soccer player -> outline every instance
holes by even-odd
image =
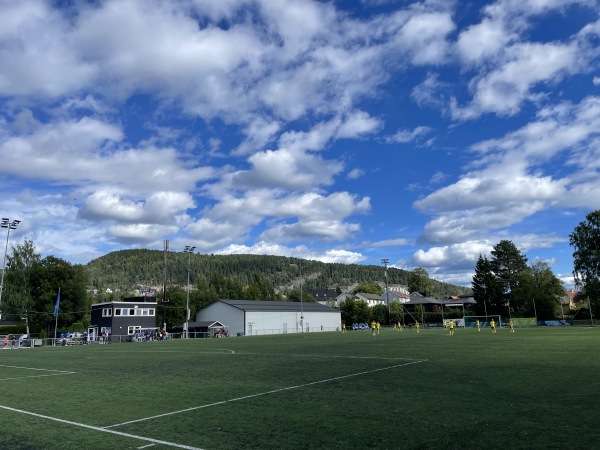
[[[376,322],[373,320],[372,319],[371,326],[372,332],[372,336],[375,336],[376,332]]]
[[[515,332],[514,328],[514,324],[512,319],[511,318],[509,322],[510,332]]]
[[[493,334],[496,334],[495,321],[493,318],[490,323],[490,326]]]
[[[397,328],[399,331],[400,332],[404,331],[403,330],[400,322],[398,322],[397,326],[398,324]]]
[[[421,324],[417,321],[415,321],[415,326],[417,333],[419,333],[420,325]]]
[[[342,325],[342,333],[346,333],[346,326],[344,322]]]
[[[380,333],[380,323],[377,321],[376,323],[377,335],[381,334]]]
[[[454,321],[449,321],[449,325],[448,323],[449,329],[449,333],[452,337],[454,333],[454,325],[455,327]]]
[[[480,321],[478,320],[477,319],[476,324],[478,331],[480,331]]]

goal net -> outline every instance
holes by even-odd
[[[489,327],[492,320],[494,320],[496,327],[502,327],[501,315],[488,315],[486,316],[465,316],[464,318],[465,328],[472,327],[477,327],[477,322],[478,320],[481,327]]]

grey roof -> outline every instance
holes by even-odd
[[[432,304],[438,305],[442,304],[440,300],[430,297],[426,297],[418,296],[412,295],[414,296],[411,296],[410,300],[406,302],[403,302],[404,305],[411,305]]]
[[[339,312],[339,310],[318,303],[310,302],[292,302],[270,301],[235,300],[220,300],[221,302],[244,311],[277,311],[281,312],[286,311],[295,311],[299,312],[303,310],[305,312]]]

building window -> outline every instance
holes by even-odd
[[[102,317],[111,317],[112,315],[112,308],[103,308],[102,311]]]
[[[155,310],[156,309],[152,308],[150,309],[149,310],[149,315],[151,316],[155,316]]]
[[[123,315],[120,313],[122,312],[120,308],[115,308],[115,316],[119,316]]]
[[[129,326],[128,329],[128,334],[131,335],[135,334],[135,332],[141,330],[141,326]]]

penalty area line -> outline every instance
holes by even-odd
[[[391,366],[360,372],[330,378],[297,385],[244,396],[203,405],[192,407],[139,419],[134,420],[111,425],[104,427],[107,429],[146,421],[197,410],[230,403],[241,401],[266,395],[274,394],[320,384],[326,383],[343,379],[361,376],[383,371],[426,362],[429,360],[425,359],[423,360],[417,360]]]
[[[175,443],[146,437],[123,432],[116,431],[72,421],[49,416],[36,413],[6,406],[0,404],[0,409],[2,409],[27,415],[43,419],[57,422],[91,430],[120,436],[144,441],[156,444],[160,444],[172,447],[190,450],[204,450],[199,448]]]

